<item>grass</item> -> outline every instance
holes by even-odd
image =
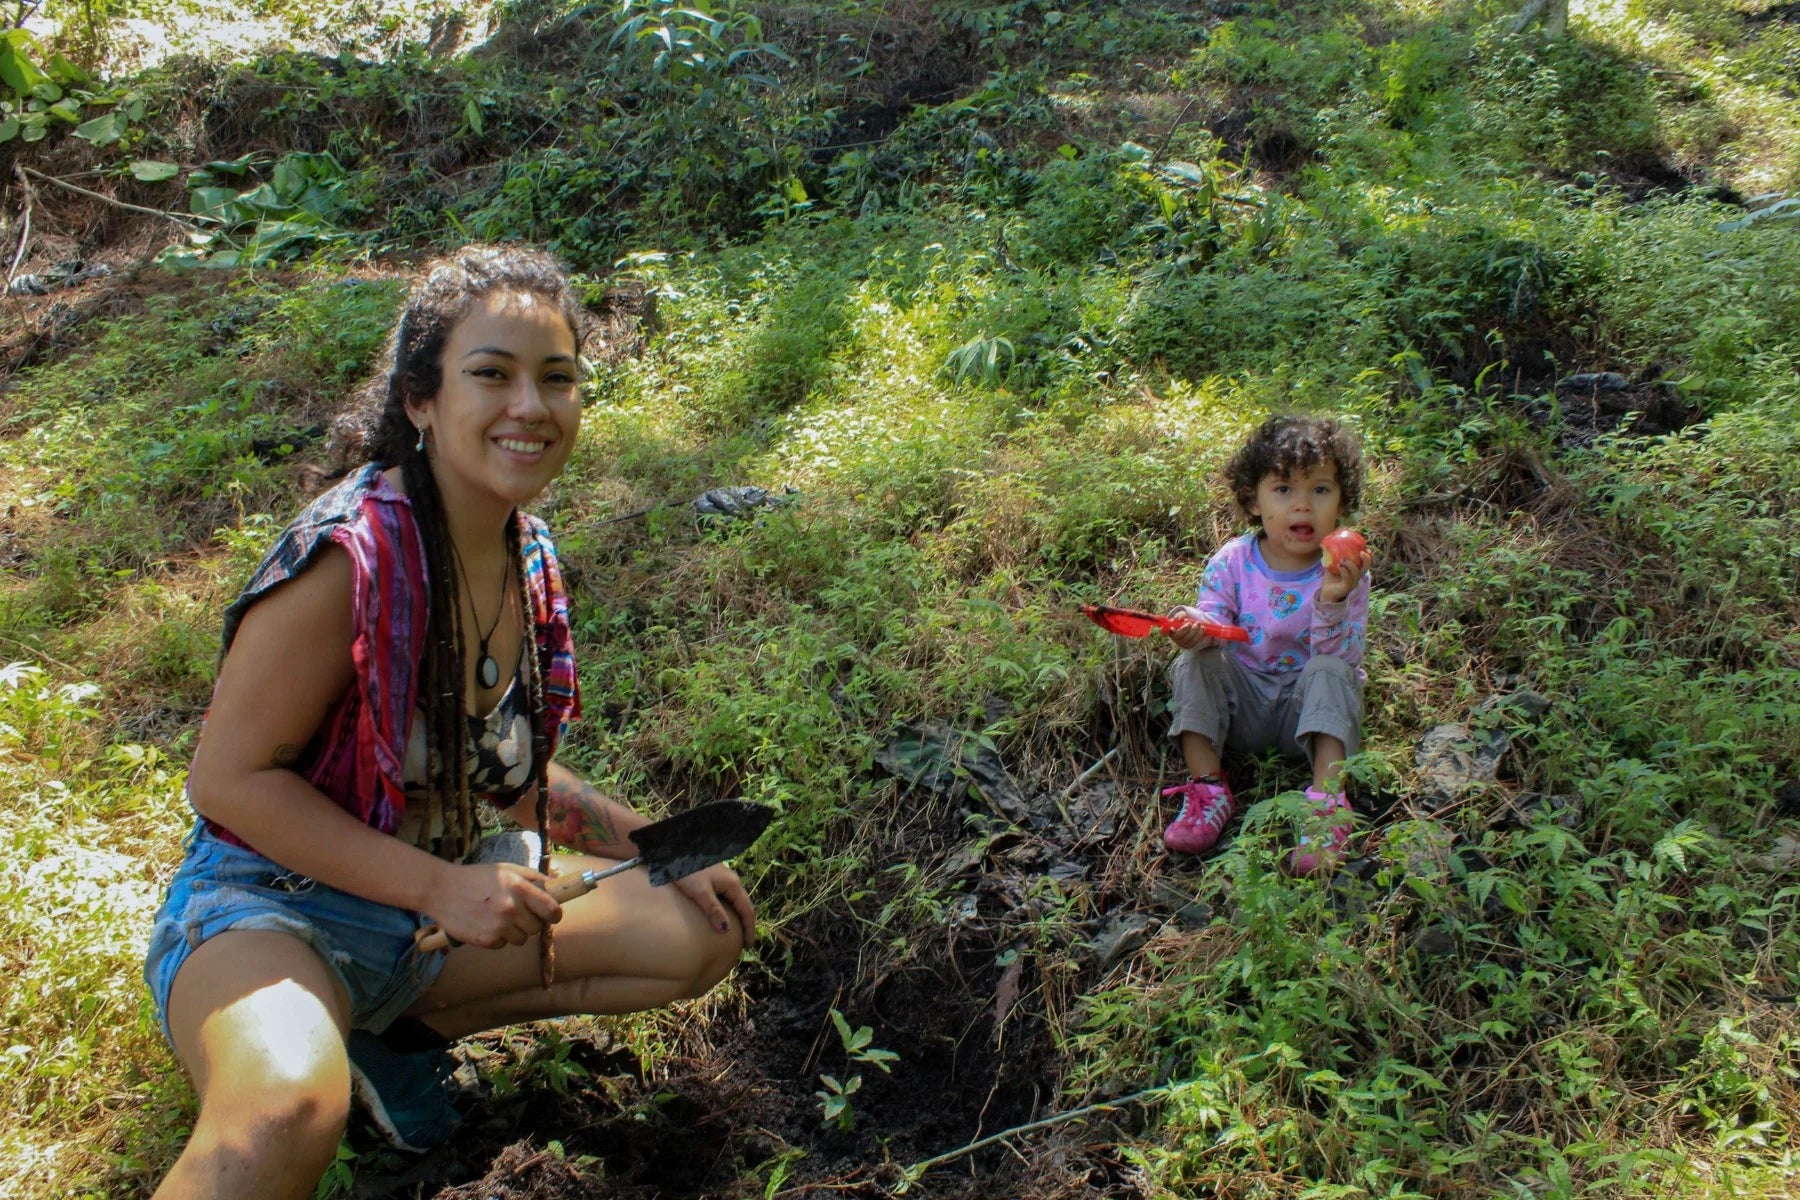
[[[855,980],[937,957],[947,915],[976,896],[942,857],[895,861],[920,802],[872,765],[898,723],[934,719],[994,745],[1029,792],[1054,792],[1116,742],[1124,800],[1086,883],[1043,877],[993,938],[1030,963],[1021,1011],[1049,1036],[1042,1080],[1060,1108],[1173,1083],[1112,1152],[1155,1196],[1762,1195],[1792,1187],[1800,1032],[1789,997],[1800,954],[1791,869],[1766,859],[1797,818],[1775,796],[1800,770],[1799,249],[1786,222],[1720,229],[1742,213],[1725,193],[1793,188],[1800,144],[1779,98],[1796,84],[1787,26],[1680,0],[1578,6],[1574,38],[1553,50],[1503,36],[1497,8],[1318,2],[1217,18],[1183,42],[1173,17],[1013,5],[1005,22],[956,10],[983,70],[958,98],[914,109],[885,144],[806,189],[821,200],[782,214],[695,214],[678,184],[619,220],[657,315],[642,352],[601,366],[572,469],[544,504],[572,577],[587,718],[568,745],[572,764],[653,807],[728,792],[778,804],[785,818],[744,867],[778,934],[746,976],[787,971],[844,920],[858,930]],[[141,1195],[178,1150],[192,1107],[136,982],[148,911],[179,852],[182,768],[207,694],[218,611],[302,494],[327,419],[370,365],[398,297],[398,281],[325,260],[301,270],[165,279],[139,308],[88,322],[0,393],[0,539],[15,568],[1,587],[0,752],[7,850],[0,873],[2,1196]],[[1086,599],[1167,604],[1190,592],[1199,562],[1237,527],[1216,468],[1263,413],[1289,406],[1346,413],[1364,433],[1373,473],[1361,525],[1380,555],[1363,789],[1401,798],[1367,846],[1367,879],[1328,886],[1279,874],[1296,800],[1267,772],[1237,838],[1199,870],[1157,858],[1151,812],[1166,704],[1157,647],[1112,645],[1069,616]],[[1501,782],[1443,803],[1424,794],[1411,749],[1437,723],[1499,722],[1512,742]],[[1668,435],[1564,437],[1583,403],[1555,379],[1605,369],[1698,421]],[[1118,902],[1147,911],[1170,879],[1220,914],[1199,930],[1170,925],[1105,972],[1082,965],[1088,926]],[[736,481],[797,492],[756,520],[702,527],[676,506],[616,524],[610,518]],[[1107,107],[1147,84],[1194,100],[1193,127],[1115,128]],[[505,226],[518,183],[463,199],[497,228],[576,237],[562,198]],[[645,1057],[691,1033],[679,1013],[619,1025]],[[1481,699],[1523,684],[1553,701],[1541,718],[1478,712]],[[563,1066],[506,1051],[488,1070],[512,1087]],[[779,1174],[829,1183],[830,1159],[790,1148]],[[353,1138],[330,1191],[382,1165]],[[1638,181],[1670,167],[1704,186],[1646,197]],[[1049,1166],[1023,1169],[1020,1188],[1053,1195]],[[578,262],[624,257],[588,244]]]

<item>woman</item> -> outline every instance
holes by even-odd
[[[157,1196],[310,1197],[339,1144],[353,1087],[395,1144],[419,1150],[446,1138],[457,1117],[444,1094],[450,1041],[492,1026],[569,1014],[634,1012],[705,992],[725,975],[754,936],[754,908],[734,872],[718,866],[658,890],[632,871],[561,907],[542,888],[547,876],[634,854],[626,834],[646,822],[550,761],[567,720],[578,712],[567,608],[553,547],[542,524],[518,512],[565,467],[581,421],[577,379],[581,310],[558,266],[543,254],[515,248],[471,247],[432,265],[408,301],[392,340],[387,392],[365,442],[368,463],[312,504],[286,532],[226,616],[224,660],[187,786],[199,820],[156,922],[145,970],[161,1021],[201,1098],[196,1130]],[[479,800],[546,839],[516,832],[480,839]],[[413,934],[434,922],[453,939],[450,951],[418,952]],[[544,839],[585,857],[549,858]]]

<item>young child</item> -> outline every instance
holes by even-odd
[[[1223,748],[1254,753],[1273,745],[1289,758],[1310,760],[1314,784],[1306,791],[1321,818],[1344,813],[1321,837],[1303,838],[1288,863],[1295,874],[1309,874],[1335,860],[1351,833],[1349,807],[1338,781],[1341,763],[1359,747],[1371,554],[1367,551],[1324,568],[1320,542],[1357,506],[1363,473],[1359,444],[1336,419],[1278,415],[1267,420],[1227,464],[1226,478],[1241,511],[1261,527],[1226,543],[1205,565],[1196,606],[1177,608],[1173,613],[1248,630],[1249,642],[1222,643],[1191,626],[1167,634],[1182,650],[1171,667],[1174,715],[1170,735],[1179,739],[1189,779],[1162,794],[1181,797],[1181,809],[1163,835],[1170,850],[1197,854],[1212,848],[1237,809],[1219,754]]]

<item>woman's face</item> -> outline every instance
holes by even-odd
[[[558,305],[530,293],[496,293],[481,300],[452,328],[443,352],[441,385],[437,395],[411,408],[414,423],[430,428],[429,454],[438,487],[450,504],[463,500],[515,507],[534,499],[564,467],[572,451],[581,416],[574,335]]]

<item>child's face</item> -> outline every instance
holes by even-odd
[[[1259,482],[1251,514],[1261,519],[1269,550],[1276,552],[1274,557],[1293,563],[1302,560],[1308,565],[1320,557],[1320,540],[1337,527],[1342,497],[1335,462],[1328,461],[1280,475],[1272,472]]]

